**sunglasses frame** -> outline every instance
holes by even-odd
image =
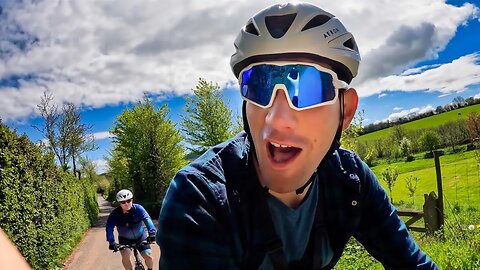
[[[127,199],[129,200],[120,201],[120,204],[127,204],[132,202],[132,199]]]
[[[349,85],[346,82],[339,80],[337,74],[332,70],[317,64],[305,62],[277,61],[273,61],[271,62],[259,62],[251,64],[241,70],[239,74],[238,81],[240,89],[240,92],[242,92],[242,76],[244,72],[255,66],[262,65],[284,66],[291,65],[301,65],[313,67],[317,69],[318,71],[327,73],[331,75],[333,84],[335,91],[335,95],[332,100],[309,106],[301,108],[298,108],[294,106],[289,96],[287,87],[283,84],[276,84],[272,92],[269,103],[265,106],[257,103],[245,97],[241,93],[242,99],[264,109],[271,107],[276,96],[278,90],[283,90],[287,98],[288,103],[290,108],[297,111],[301,111],[305,110],[333,104],[338,98],[338,94],[340,89],[348,89]]]

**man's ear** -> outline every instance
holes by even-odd
[[[347,129],[353,119],[355,115],[358,103],[358,96],[356,90],[353,88],[348,88],[344,93],[344,116],[342,130],[343,130]]]

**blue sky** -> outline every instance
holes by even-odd
[[[19,133],[26,133],[35,143],[43,138],[30,126],[40,122],[36,108],[44,90],[49,88],[57,104],[71,102],[81,107],[84,122],[91,124],[100,149],[87,154],[89,158],[95,161],[100,172],[105,170],[104,158],[112,146],[108,133],[120,112],[143,97],[144,92],[156,99],[158,104],[169,103],[172,120],[178,122],[185,102],[182,96],[191,93],[199,77],[218,83],[225,94],[225,99],[235,113],[240,113],[240,100],[229,65],[229,58],[233,51],[233,41],[237,33],[251,15],[275,1],[189,0],[138,1],[90,0],[0,1],[0,119]],[[359,75],[352,83],[360,95],[359,109],[365,110],[365,124],[401,116],[413,112],[422,112],[449,103],[457,96],[467,97],[480,96],[480,20],[479,1],[408,0],[390,1],[374,0],[368,1],[345,0],[341,1],[311,1],[339,17],[356,38],[362,57]]]

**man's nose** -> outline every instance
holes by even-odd
[[[288,100],[289,98],[286,90],[282,89],[278,89],[275,94],[274,100],[271,106],[268,110],[269,110],[266,117],[266,124],[271,126],[276,129],[293,128],[297,121],[297,116],[296,111],[292,109],[289,105]]]

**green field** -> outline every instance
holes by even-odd
[[[480,104],[476,104],[471,106],[465,107],[436,115],[428,117],[410,122],[400,125],[406,129],[404,130],[410,131],[427,128],[431,128],[439,126],[450,121],[454,121],[460,119],[466,119],[469,113],[474,111],[480,113]],[[387,137],[391,134],[392,127],[388,128],[377,131],[363,135],[358,138],[360,142],[367,142]]]
[[[442,234],[429,238],[422,233],[413,233],[414,237],[423,250],[436,262],[440,269],[480,269],[480,171],[475,158],[475,151],[469,151],[446,155],[440,157],[444,196],[445,216],[445,228]],[[438,195],[434,159],[418,159],[411,162],[399,162],[374,166],[372,170],[377,176],[380,182],[388,192],[387,186],[381,178],[381,172],[387,167],[395,167],[399,173],[396,183],[392,190],[394,203],[398,209],[416,209],[421,210],[424,202],[424,195],[434,191]],[[381,264],[371,257],[359,243],[352,239],[347,246],[343,255],[335,269],[349,270],[364,269],[384,269]],[[415,195],[415,204],[408,194],[405,179],[411,175],[420,178]],[[466,229],[472,224],[479,226],[474,230]],[[423,226],[419,220],[414,226]],[[418,154],[417,158],[424,155]]]
[[[413,233],[414,237],[423,250],[436,262],[441,269],[480,269],[480,168],[475,157],[475,150],[440,156],[444,201],[445,225],[444,230],[434,237],[429,237],[422,233]],[[398,161],[387,164],[389,160],[375,160],[376,166],[370,167],[393,200],[397,209],[414,209],[421,210],[424,203],[424,194],[428,194],[433,191],[438,194],[435,166],[433,159],[423,159],[424,153],[417,153],[413,162]],[[347,246],[342,258],[334,269],[384,269],[381,264],[371,257],[358,242],[352,239]],[[426,118],[402,124],[406,131],[437,127],[447,122],[466,118],[471,111],[480,112],[480,104],[477,104]],[[381,172],[388,167],[395,168],[399,173],[391,195],[382,177]],[[358,137],[360,141],[365,142],[388,137],[393,129],[389,128]],[[414,198],[410,197],[405,180],[411,176],[419,178]],[[417,221],[414,226],[423,226],[422,221]],[[466,229],[472,224],[477,227],[473,230]]]
[[[441,169],[445,202],[445,208],[457,204],[468,206],[480,206],[480,169],[477,165],[474,151],[469,151],[446,155],[440,157]],[[412,175],[419,179],[415,196],[415,204],[411,206],[421,210],[424,201],[423,194],[427,194],[433,191],[438,195],[436,180],[436,174],[433,159],[419,159],[411,162],[404,162],[404,161],[388,164],[384,164],[372,167],[372,170],[379,179],[382,185],[387,189],[385,182],[381,178],[381,172],[387,167],[391,167],[396,168],[399,173],[396,183],[392,190],[394,203],[402,201],[406,204],[411,204],[414,200],[409,196],[406,184],[405,179]]]

